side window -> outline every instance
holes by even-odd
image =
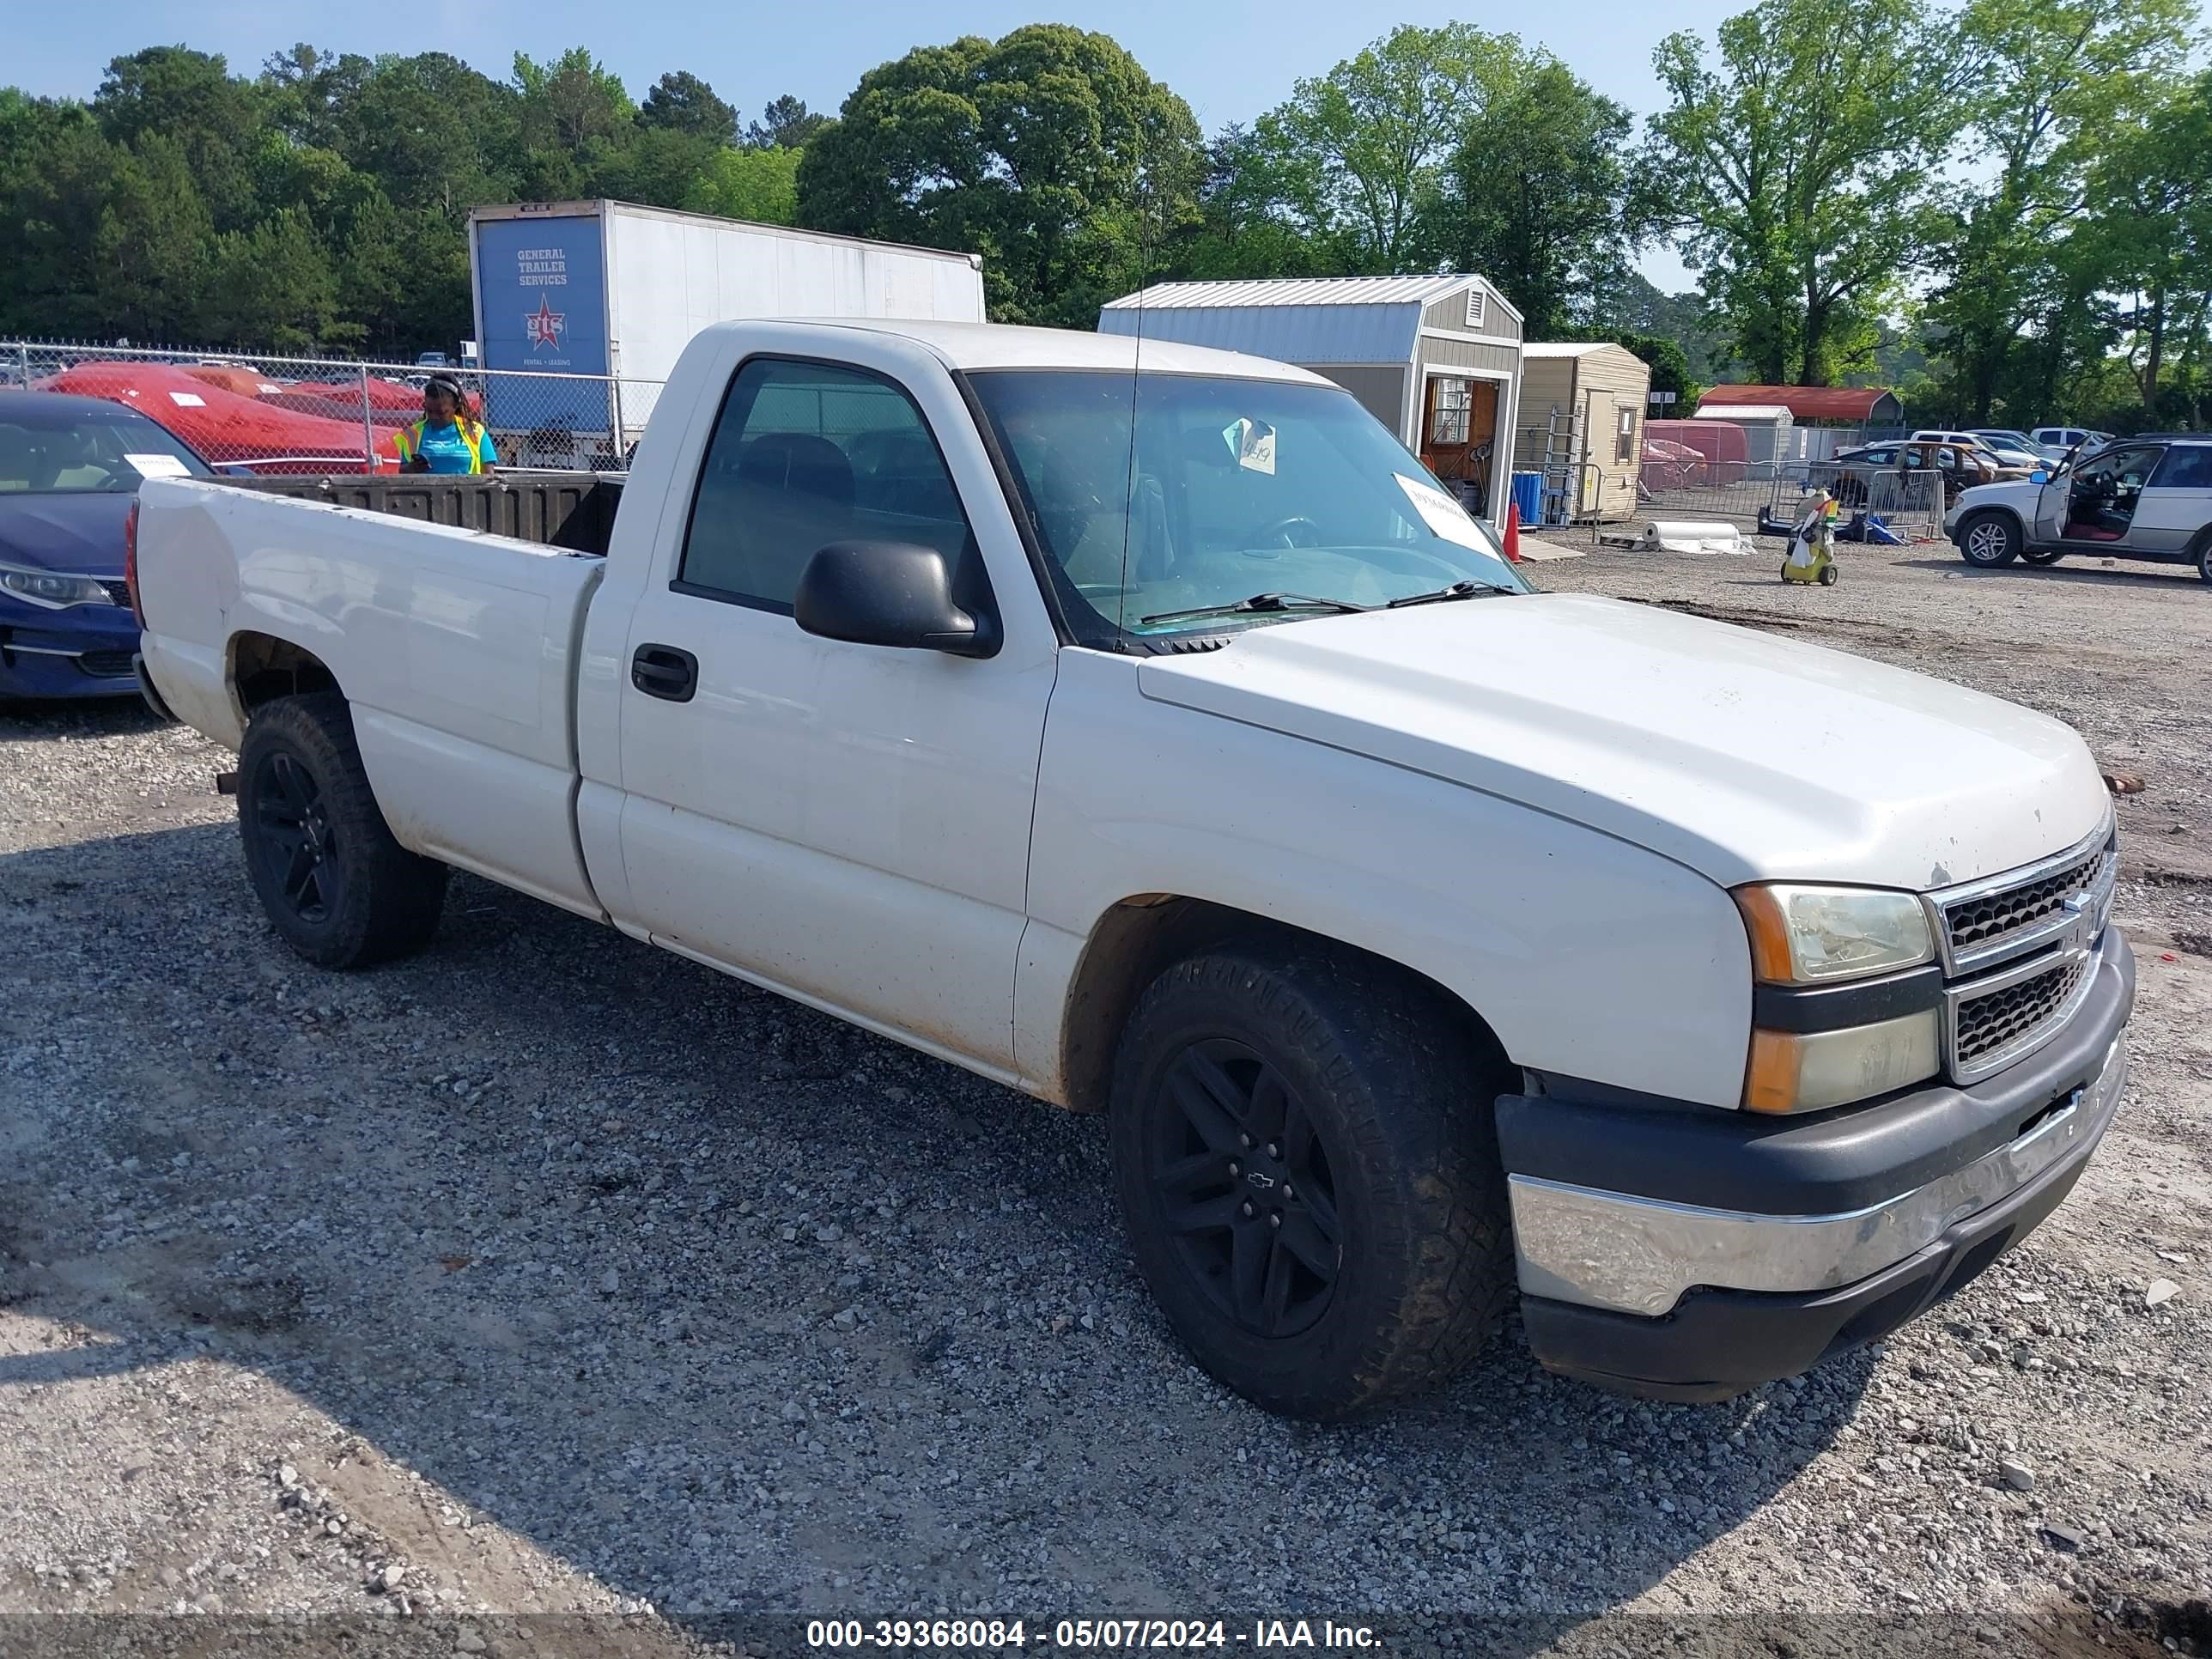
[[[858,369],[758,357],[744,364],[733,379],[704,457],[675,585],[679,590],[788,615],[800,574],[814,553],[830,543],[851,539],[896,540],[931,545],[957,565],[969,542],[969,526],[951,477],[923,416],[905,392],[890,381]]]
[[[2158,488],[2212,489],[2212,445],[2183,445],[2167,451],[2166,459],[2154,477],[2153,484]]]

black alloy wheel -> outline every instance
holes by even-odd
[[[1338,1279],[1342,1243],[1328,1147],[1292,1084],[1251,1048],[1229,1038],[1194,1042],[1171,1061],[1160,1079],[1167,1109],[1152,1113],[1148,1172],[1160,1213],[1188,1269],[1218,1314],[1257,1337],[1289,1338],[1309,1329],[1326,1311]]]
[[[298,920],[313,927],[325,924],[343,902],[345,872],[342,840],[329,817],[319,781],[295,757],[278,750],[264,755],[251,780],[245,781],[247,808],[256,817],[259,833],[246,844],[266,884],[261,890],[276,893]]]

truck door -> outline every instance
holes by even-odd
[[[2212,445],[2181,444],[2169,447],[2141,492],[2129,540],[2131,547],[2149,553],[2180,555],[2190,547],[2201,530],[2212,522]]]
[[[1039,750],[1057,646],[999,489],[969,428],[941,446],[937,433],[968,418],[948,374],[907,343],[860,343],[839,364],[759,355],[734,365],[692,477],[680,476],[662,516],[653,563],[631,611],[619,665],[620,842],[631,930],[854,1018],[1010,1072],[1013,988]],[[823,545],[860,539],[923,543],[938,548],[1000,617],[1002,646],[988,659],[848,643],[803,633],[792,617],[800,570]]]

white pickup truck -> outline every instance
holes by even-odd
[[[757,322],[710,328],[682,356],[626,482],[419,479],[294,485],[319,501],[213,482],[148,481],[132,551],[150,696],[240,755],[237,786],[247,869],[277,933],[311,963],[345,969],[430,945],[447,867],[465,868],[1066,1107],[1105,1112],[1131,1244],[1169,1322],[1206,1368],[1271,1409],[1332,1417],[1449,1374],[1484,1341],[1515,1288],[1534,1355],[1553,1370],[1662,1399],[1720,1399],[1889,1330],[1972,1278],[2062,1200],[2118,1106],[2134,967],[2109,912],[2117,855],[2109,799],[2082,742],[2061,723],[1936,680],[1651,607],[1532,591],[1491,538],[1345,391],[1280,363],[1127,338],[977,325]]]

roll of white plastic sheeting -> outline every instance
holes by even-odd
[[[1723,521],[1654,521],[1648,523],[1637,544],[1638,550],[1698,555],[1748,555],[1757,550],[1735,526]]]

